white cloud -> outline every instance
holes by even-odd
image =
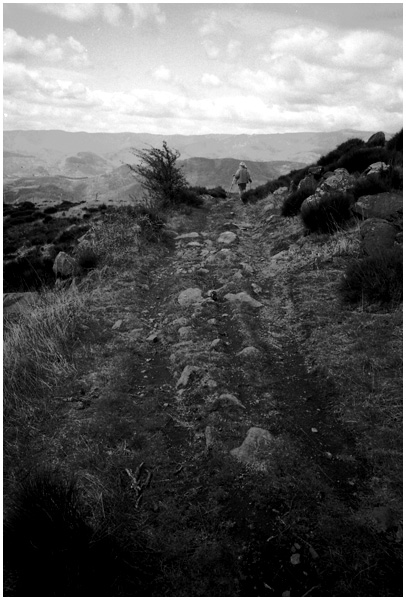
[[[198,29],[200,35],[203,36],[213,35],[218,35],[223,33],[223,29],[221,25],[219,20],[218,15],[214,10],[208,16],[204,18],[202,25]]]
[[[212,86],[216,87],[220,85],[221,85],[221,81],[216,75],[212,74],[204,73],[201,79],[203,85]]]
[[[56,36],[50,33],[44,40],[36,39],[32,37],[27,38],[19,35],[12,29],[5,29],[3,36],[3,57],[8,60],[35,59],[51,63],[56,63],[64,61],[65,64],[76,67],[83,67],[89,64],[87,52],[84,46],[78,41],[71,36],[65,40],[61,40]]]
[[[120,5],[116,4],[107,3],[100,6],[103,17],[105,21],[111,25],[116,26],[120,24],[123,13],[122,9],[121,9]]]
[[[201,43],[207,55],[210,59],[214,59],[218,58],[220,53],[220,49],[216,45],[215,43],[208,39],[204,39]]]
[[[163,26],[166,22],[166,15],[161,9],[159,5],[154,3],[148,4],[127,4],[133,18],[133,26],[136,27],[141,26],[143,22],[148,22],[156,25]]]
[[[47,4],[37,4],[36,7],[43,12],[56,16],[69,21],[78,22],[82,22],[92,18],[96,17],[99,11],[99,5],[90,3],[49,3]]]
[[[227,55],[230,59],[234,59],[238,57],[241,53],[241,51],[242,45],[240,41],[232,39],[228,42],[226,50],[227,54]]]
[[[153,76],[156,79],[162,81],[170,81],[172,77],[172,75],[170,69],[169,69],[163,65],[162,64],[159,68],[154,71]]]

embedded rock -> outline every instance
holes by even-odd
[[[229,293],[224,296],[225,299],[232,303],[243,303],[255,308],[259,308],[263,306],[263,304],[257,301],[245,292],[240,292],[236,294]]]
[[[362,223],[360,228],[361,242],[361,248],[367,255],[371,256],[380,254],[382,250],[392,248],[395,242],[396,237],[399,231],[396,226],[383,219],[371,218],[373,219],[368,219]]]
[[[175,241],[187,240],[191,240],[195,239],[200,238],[200,234],[197,232],[190,232],[188,233],[182,234],[177,236],[175,239]]]
[[[257,427],[250,428],[244,441],[241,446],[230,451],[231,455],[241,462],[242,462],[260,470],[266,470],[266,464],[271,454],[277,440],[268,430]]]
[[[365,219],[376,217],[377,218],[395,220],[401,216],[403,212],[403,199],[402,194],[391,192],[385,192],[380,194],[361,196],[352,208],[353,212]]]
[[[78,264],[75,259],[64,252],[59,252],[55,259],[53,266],[53,270],[56,276],[60,275],[63,277],[69,277],[74,275],[78,270]]]
[[[369,176],[367,175],[379,174],[380,172],[389,170],[391,168],[385,162],[379,161],[370,165],[369,165],[362,175]]]
[[[217,239],[218,244],[223,244],[227,245],[231,244],[237,240],[237,236],[234,232],[228,231],[221,233],[220,235]]]
[[[180,293],[178,297],[178,303],[182,306],[187,306],[200,303],[203,301],[202,292],[201,288],[188,288]]]
[[[181,375],[176,385],[177,388],[183,386],[181,387],[186,387],[192,375],[200,371],[200,368],[195,366],[187,365],[183,370]]]
[[[245,358],[258,358],[261,354],[261,352],[256,348],[252,346],[249,346],[237,353],[237,356]]]

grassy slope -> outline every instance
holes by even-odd
[[[238,230],[239,244],[232,248],[231,263],[219,255],[208,265],[199,247],[148,247],[144,253],[128,246],[111,266],[93,274],[71,307],[64,356],[71,367],[44,379],[44,385],[22,406],[10,405],[5,418],[5,481],[6,507],[18,480],[35,465],[48,464],[65,473],[75,472],[90,523],[105,525],[124,545],[140,539],[153,555],[151,569],[144,578],[120,591],[125,595],[142,594],[152,576],[152,594],[184,596],[252,595],[277,596],[282,594],[324,596],[401,595],[401,550],[399,520],[401,516],[401,313],[370,312],[367,307],[350,310],[339,304],[336,285],[349,257],[357,253],[356,231],[327,236],[304,236],[299,220],[264,219],[265,200],[250,208],[228,201],[175,218],[179,231],[204,231],[215,249],[218,233],[231,228],[230,221],[252,225]],[[227,302],[209,303],[200,311],[179,306],[178,293],[188,287],[252,292],[252,282],[260,286],[261,311],[230,307]],[[265,427],[280,440],[265,473],[240,466],[228,452],[240,444],[250,426]],[[143,461],[154,475],[139,510],[129,477]],[[199,365],[202,370],[182,394],[175,384],[185,364]],[[221,392],[235,393],[245,407],[213,407],[212,403]],[[235,356],[247,344],[261,348],[262,358],[251,362]],[[190,339],[180,343],[177,318],[187,318]],[[250,263],[255,275],[241,273],[240,261]],[[152,331],[161,331],[156,342],[145,340]],[[209,348],[214,338],[222,341],[216,352]]]

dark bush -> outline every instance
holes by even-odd
[[[352,218],[352,214],[350,208],[353,202],[353,198],[350,194],[339,192],[330,194],[326,194],[316,203],[310,204],[302,214],[302,220],[306,228],[311,232],[324,233],[331,233],[335,231],[347,221]]]
[[[316,181],[310,179],[304,183],[301,188],[297,190],[288,196],[283,203],[281,210],[282,216],[286,217],[290,217],[295,215],[299,213],[302,204],[305,199],[314,194],[318,185]]]
[[[203,202],[202,198],[197,194],[189,188],[182,188],[177,191],[176,195],[175,204],[184,204],[189,206],[198,207],[202,206]]]
[[[395,306],[402,302],[403,286],[403,256],[401,247],[394,247],[394,248],[383,250],[379,255],[358,260],[353,261],[348,267],[340,283],[339,290],[344,301],[351,303],[365,302],[370,303],[380,303],[383,305]]]
[[[211,188],[207,190],[207,193],[213,197],[215,198],[219,198],[224,199],[227,197],[227,192],[220,186],[215,187],[217,188]]]
[[[129,217],[135,219],[140,227],[142,237],[148,241],[155,242],[159,241],[161,239],[162,231],[165,225],[166,220],[162,213],[159,209],[143,205],[138,205],[133,207],[127,207],[127,213]]]
[[[403,128],[398,132],[389,140],[388,141],[386,145],[387,150],[392,153],[392,152],[396,151],[397,152],[403,152]]]
[[[42,259],[38,257],[31,257],[29,258],[20,258],[9,262],[5,262],[3,266],[3,288],[4,292],[22,292],[41,289],[45,286],[54,283],[55,277],[52,268],[53,264],[53,260]]]
[[[58,212],[59,209],[55,206],[51,206],[46,208],[45,208],[43,212],[46,214],[53,214],[57,212]]]
[[[74,481],[68,481],[49,472],[31,474],[12,499],[4,521],[4,560],[6,596],[35,597],[93,597],[147,596],[151,587],[150,580],[154,579],[153,573],[144,567],[151,557],[141,551],[140,536],[131,542],[120,538],[117,524],[110,532],[109,524],[91,525],[87,523],[85,510]]]
[[[358,138],[353,138],[344,142],[339,145],[333,150],[326,155],[320,158],[317,163],[318,166],[328,167],[330,171],[338,167],[333,166],[341,157],[350,151],[357,148],[361,148],[365,146],[365,142]]]
[[[373,195],[384,192],[390,191],[391,187],[388,183],[387,179],[377,174],[371,174],[373,175],[359,177],[354,185],[351,189],[351,192],[355,200],[363,196],[368,195]]]
[[[94,248],[90,247],[84,247],[78,249],[75,256],[77,260],[79,266],[81,270],[85,271],[89,271],[96,268],[100,261],[100,257],[97,253]]]
[[[388,157],[388,153],[386,149],[381,147],[377,147],[375,148],[354,148],[340,158],[337,162],[335,168],[345,168],[349,173],[362,172],[373,163],[382,161],[387,163]]]

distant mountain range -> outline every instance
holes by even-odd
[[[366,140],[375,132],[371,131],[341,130],[336,132],[238,135],[219,134],[197,135],[162,135],[143,133],[100,133],[70,132],[55,130],[3,131],[3,178],[6,185],[24,186],[24,178],[58,178],[57,185],[68,186],[61,177],[70,178],[70,185],[82,190],[85,198],[114,199],[128,195],[128,191],[140,189],[127,165],[138,162],[133,150],[161,147],[164,139],[170,148],[180,151],[180,163],[189,184],[210,187],[228,187],[240,161],[244,160],[251,172],[255,187],[283,174],[312,163],[344,141],[356,137]]]

